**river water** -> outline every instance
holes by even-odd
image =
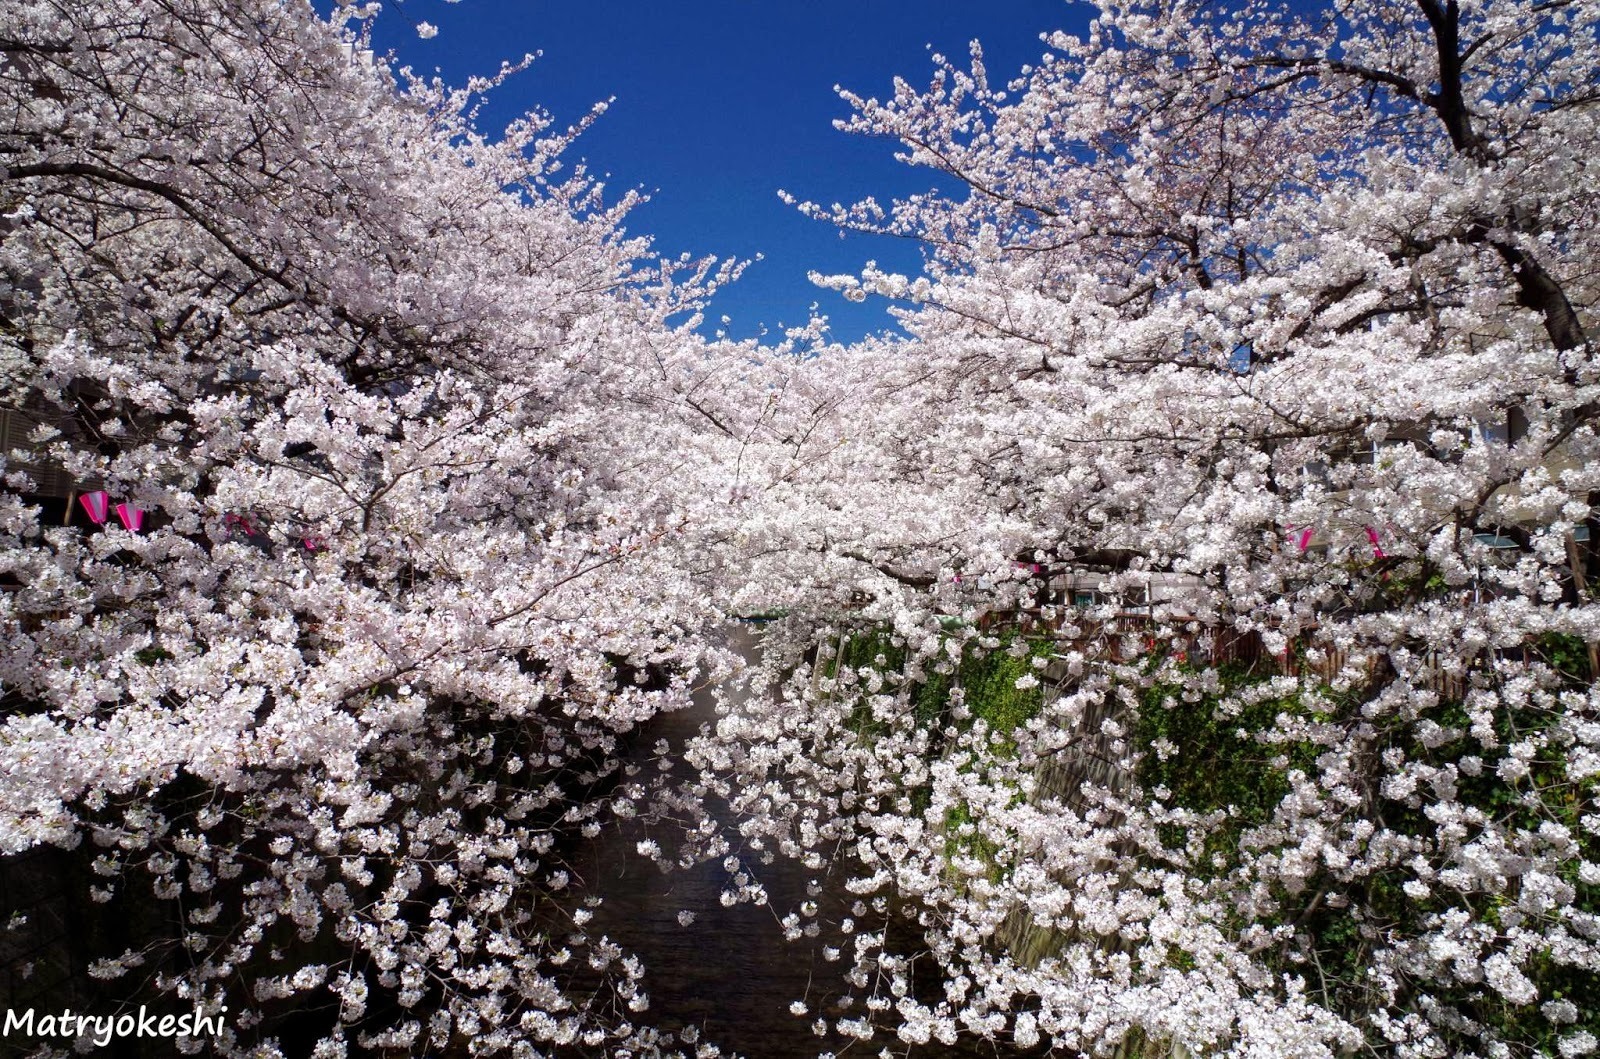
[[[770,897],[767,906],[720,904],[729,876],[719,861],[666,873],[635,851],[640,840],[655,839],[668,851],[677,846],[663,826],[636,817],[613,826],[575,851],[571,862],[583,890],[605,895],[588,928],[593,936],[605,935],[644,961],[650,1008],[637,1019],[674,1034],[687,1029],[696,1039],[749,1059],[809,1059],[827,1051],[852,1056],[876,1056],[887,1046],[896,1057],[993,1057],[1012,1053],[989,1042],[965,1041],[953,1048],[935,1044],[912,1048],[883,1032],[870,1042],[816,1036],[811,1027],[817,1015],[838,1016],[834,1000],[842,991],[843,962],[826,962],[821,952],[826,938],[786,942],[777,920],[806,899],[808,884],[817,874],[784,857],[756,870]],[[667,738],[674,752],[718,715],[711,694],[703,693],[687,709],[654,717],[634,741],[629,761],[647,772],[656,769],[655,743]],[[836,921],[843,913],[841,900],[823,891],[821,918]],[[741,628],[731,635],[749,658],[759,648],[753,631]],[[808,1013],[797,1017],[789,1011],[794,1001],[806,1002]],[[693,914],[692,926],[680,924],[681,912]]]

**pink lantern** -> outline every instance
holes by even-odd
[[[1315,533],[1315,526],[1298,528],[1292,525],[1285,525],[1290,540],[1295,542],[1299,552],[1303,554],[1307,549]]]
[[[106,522],[109,512],[109,496],[104,490],[82,494],[78,499],[92,522],[98,525]]]
[[[326,547],[325,538],[318,535],[304,537],[301,542],[306,551],[311,552],[316,552],[322,550]]]
[[[126,503],[119,503],[115,509],[118,516],[126,530],[135,533],[139,532],[145,512]]]
[[[1372,527],[1368,526],[1364,528],[1372,547],[1373,555],[1373,559],[1380,559],[1385,558],[1385,553],[1380,545],[1378,532]]]

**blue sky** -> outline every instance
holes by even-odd
[[[921,258],[915,245],[899,239],[840,234],[831,226],[804,218],[776,198],[779,187],[820,203],[851,202],[871,193],[882,200],[932,187],[935,175],[894,162],[894,144],[841,134],[831,123],[849,112],[832,88],[836,83],[868,96],[886,96],[896,74],[923,85],[931,74],[930,52],[965,58],[969,40],[980,39],[991,76],[1003,81],[1044,52],[1039,33],[1058,28],[1081,32],[1091,9],[1061,0],[811,0],[802,4],[765,0],[593,0],[577,3],[546,0],[405,0],[389,3],[377,23],[375,43],[422,73],[437,70],[453,84],[536,50],[543,58],[498,92],[483,121],[490,132],[533,104],[548,109],[562,126],[578,118],[595,102],[615,96],[611,109],[574,149],[615,193],[637,186],[653,199],[632,216],[629,232],[653,235],[661,252],[763,258],[739,283],[716,298],[709,320],[727,313],[735,337],[801,324],[815,301],[843,340],[893,325],[879,299],[856,305],[806,282],[807,271],[854,272],[868,259],[899,271],[915,271]],[[413,28],[423,20],[440,28],[433,39],[420,39]]]

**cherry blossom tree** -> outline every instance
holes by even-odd
[[[848,131],[886,137],[966,190],[809,213],[925,243],[925,274],[817,277],[848,296],[901,298],[908,338],[832,344],[820,320],[771,349],[701,340],[697,313],[737,266],[652,258],[586,172],[561,168],[573,136],[536,112],[492,140],[476,130],[477,101],[519,67],[453,90],[374,57],[355,4],[322,18],[301,3],[1,0],[0,409],[29,436],[5,458],[0,505],[0,852],[77,847],[112,918],[155,904],[165,918],[94,964],[110,996],[164,992],[228,1016],[223,1053],[675,1051],[650,1025],[641,963],[588,925],[564,852],[620,815],[680,813],[684,844],[649,857],[723,862],[730,902],[766,900],[761,875],[780,856],[816,875],[815,898],[779,914],[783,936],[815,937],[841,969],[843,997],[793,1009],[818,1031],[909,1049],[978,1037],[1026,1051],[1579,1056],[1596,1048],[1600,939],[1594,605],[1596,182],[1600,7],[1590,2],[1354,3],[1314,13],[1259,4],[1104,4],[1085,39],[1055,35],[1042,62],[997,88],[975,54],[882,101],[853,95]],[[686,750],[695,781],[648,780],[623,762],[622,737],[739,668],[712,629],[758,611],[772,618],[746,688]]]
[[[816,277],[849,296],[902,298],[909,339],[821,349],[794,372],[807,457],[771,494],[795,554],[814,558],[770,644],[768,711],[727,721],[699,752],[749,817],[743,832],[839,876],[860,902],[834,944],[858,991],[836,1028],[868,1039],[887,1029],[909,1044],[972,1035],[1079,1051],[1184,1047],[1201,1054],[1583,1055],[1596,1048],[1600,927],[1594,650],[1600,631],[1588,566],[1596,495],[1595,286],[1600,6],[1420,0],[1307,10],[1262,4],[1105,3],[1084,39],[1055,34],[1042,61],[1003,86],[991,82],[977,47],[967,68],[940,58],[925,90],[899,81],[887,100],[851,94],[847,131],[897,140],[906,161],[954,179],[963,191],[805,211],[841,226],[920,239],[928,253],[925,274]],[[978,653],[1009,685],[979,703]]]
[[[165,919],[93,965],[112,999],[161,991],[225,1017],[222,1053],[343,1055],[349,1047],[527,1053],[571,1041],[602,1052],[648,1036],[639,962],[585,929],[563,850],[637,804],[642,788],[620,766],[618,738],[729,664],[701,633],[719,611],[704,585],[694,506],[717,495],[735,382],[693,332],[704,300],[737,266],[658,260],[618,226],[637,195],[605,201],[600,183],[560,159],[575,135],[535,112],[490,140],[473,124],[479,99],[519,67],[455,90],[390,67],[358,32],[370,9],[343,5],[324,21],[304,3],[8,0],[0,9],[2,408],[28,429],[28,446],[7,453],[0,513],[0,694],[0,853],[50,844],[86,850],[112,918],[157,904]],[[70,478],[73,497],[46,496],[45,472]]]

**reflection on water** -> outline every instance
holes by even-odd
[[[936,1044],[912,1049],[885,1033],[869,1042],[853,1042],[831,1035],[819,1038],[810,1028],[817,1014],[839,1015],[833,1001],[840,991],[844,962],[825,962],[821,951],[827,938],[785,942],[776,920],[805,899],[807,884],[816,874],[783,857],[755,871],[770,897],[767,905],[723,907],[719,899],[729,880],[719,861],[667,873],[634,851],[641,840],[654,839],[670,852],[677,844],[670,826],[635,818],[611,827],[573,853],[571,864],[583,890],[605,896],[587,929],[593,937],[607,936],[644,961],[650,1009],[636,1018],[670,1033],[690,1029],[693,1037],[749,1059],[797,1059],[835,1051],[843,1055],[875,1056],[888,1045],[896,1056],[994,1056],[1012,1053],[991,1043],[963,1041],[956,1049]],[[633,761],[644,772],[655,771],[654,744],[669,739],[675,752],[716,715],[710,694],[704,694],[688,709],[654,718],[634,742]],[[825,891],[821,918],[836,923],[843,912]],[[753,635],[743,629],[734,634],[746,654],[755,650]],[[792,1002],[805,1001],[810,1012],[800,1017],[789,1012]],[[685,910],[694,916],[692,925],[684,926],[679,917]]]

